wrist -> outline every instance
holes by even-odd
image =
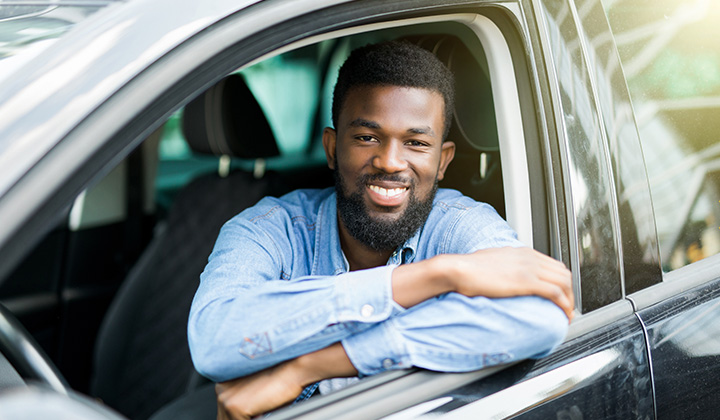
[[[440,291],[438,295],[443,293],[454,292],[458,292],[458,287],[456,283],[457,276],[453,274],[458,262],[456,256],[449,254],[441,254],[426,261],[432,262],[431,274],[432,280],[437,286]]]
[[[304,387],[319,381],[326,379],[338,377],[346,377],[357,376],[357,371],[350,361],[342,346],[342,344],[338,342],[326,348],[310,353],[301,356],[288,362],[293,380],[300,384]]]
[[[392,279],[392,287],[393,299],[401,306],[408,308],[428,299],[445,293],[455,291],[454,277],[451,273],[452,269],[452,255],[440,255],[435,257],[415,263],[398,266],[393,272]]]
[[[314,369],[314,364],[312,359],[310,356],[310,354],[303,355],[287,362],[291,380],[303,387],[305,387],[322,379],[315,376],[318,374]]]

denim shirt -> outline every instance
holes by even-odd
[[[393,253],[386,266],[350,272],[340,244],[335,191],[330,188],[322,190],[299,190],[278,198],[268,197],[233,218],[223,226],[204,272],[190,311],[188,334],[192,358],[199,372],[214,381],[224,381],[247,375],[340,341],[353,365],[363,375],[416,366],[432,370],[450,372],[468,371],[520,359],[545,355],[561,342],[567,330],[567,319],[561,309],[546,299],[531,296],[501,299],[471,298],[455,293],[448,293],[405,309],[393,301],[391,283],[392,270],[399,265],[427,259],[440,254],[466,254],[480,249],[509,246],[523,246],[507,223],[489,205],[477,202],[453,190],[439,189],[429,216],[423,228]]]

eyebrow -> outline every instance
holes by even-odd
[[[407,130],[409,133],[416,134],[428,135],[432,137],[436,137],[436,135],[434,131],[428,126],[424,126],[426,127],[411,128]]]
[[[351,127],[363,127],[373,129],[380,129],[381,127],[377,122],[363,119],[361,118],[357,118],[349,123],[350,128]]]
[[[357,118],[349,123],[349,127],[363,127],[373,129],[381,129],[381,126],[377,122],[360,118]],[[429,126],[424,126],[422,127],[417,127],[409,128],[406,132],[413,134],[428,135],[432,137],[436,137],[436,134],[433,129]]]

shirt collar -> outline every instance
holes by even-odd
[[[321,204],[318,212],[314,254],[312,270],[312,275],[336,275],[348,271],[349,266],[341,247],[338,229],[336,193],[332,192]],[[420,236],[422,232],[422,227],[392,254],[387,264],[401,264],[413,262]]]

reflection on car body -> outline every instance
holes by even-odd
[[[145,418],[202,382],[185,357],[183,305],[197,284],[180,285],[176,299],[159,280],[144,284],[148,255],[164,255],[157,272],[186,259],[181,249],[205,236],[214,239],[216,226],[202,226],[184,236],[171,226],[199,202],[176,200],[187,187],[205,191],[204,177],[215,177],[221,165],[230,186],[243,179],[241,198],[250,198],[252,188],[298,187],[331,183],[323,168],[317,133],[329,119],[329,94],[337,65],[353,46],[386,39],[409,39],[437,52],[445,61],[455,59],[458,85],[459,156],[447,185],[495,206],[528,244],[562,261],[573,270],[578,311],[565,343],[547,358],[476,372],[449,374],[409,369],[366,378],[357,385],[275,412],[276,418],[415,418],[419,417],[556,418],[715,418],[719,349],[713,331],[720,294],[717,264],[720,247],[717,137],[720,105],[720,53],[718,49],[720,5],[708,0],[661,0],[648,7],[640,0],[386,1],[208,1],[199,7],[174,0],[0,3],[0,257],[0,301],[9,310],[1,319],[18,318],[33,340],[16,323],[0,323],[0,366],[9,372],[0,383],[0,416],[18,401],[33,401],[26,384],[38,379],[46,387],[69,393],[64,410],[90,410],[97,419],[114,416],[78,394],[97,396],[128,418]],[[226,77],[237,73],[245,78],[278,143],[277,155],[234,159],[195,152],[186,142],[187,131],[213,121],[187,110],[195,98],[208,98]],[[48,358],[28,357],[20,344],[35,340]],[[49,406],[27,406],[28,417],[47,418]],[[220,204],[203,206],[200,215],[216,210]]]

